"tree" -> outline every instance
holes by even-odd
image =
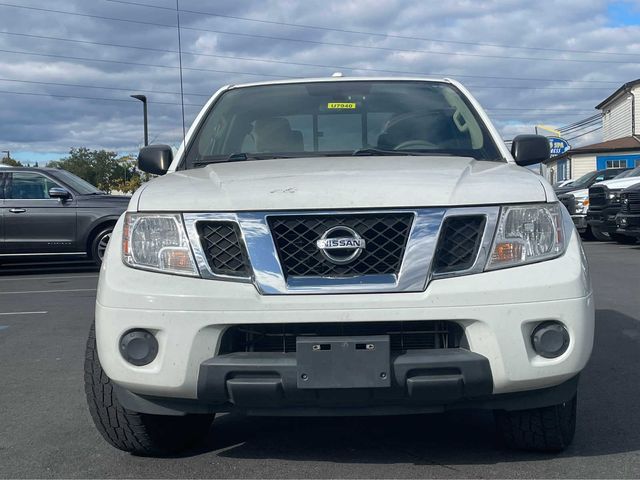
[[[139,172],[136,168],[135,159],[129,156],[118,157],[117,152],[102,150],[93,150],[83,147],[71,149],[68,156],[58,161],[49,162],[48,166],[54,168],[60,168],[68,171],[80,177],[104,191],[109,193],[113,190],[118,190],[127,193],[131,193],[139,187],[143,180]]]
[[[5,164],[3,165],[15,166],[19,167],[24,165],[19,161],[8,157],[4,157],[1,161],[0,163]]]

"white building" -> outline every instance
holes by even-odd
[[[621,86],[606,99],[595,107],[602,112],[603,132],[603,142],[573,149],[546,162],[546,168],[548,178],[552,183],[567,179],[576,179],[589,171],[624,167],[631,168],[640,165],[640,79],[636,79]]]

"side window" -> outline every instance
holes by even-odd
[[[0,199],[4,199],[5,197],[4,193],[5,191],[5,180],[7,176],[6,174],[0,173]]]
[[[6,189],[6,199],[46,199],[50,198],[48,193],[50,188],[59,187],[59,185],[41,174],[28,172],[15,172],[11,174],[11,178]]]
[[[595,178],[595,182],[599,182],[605,179],[605,175],[601,174],[599,175]]]

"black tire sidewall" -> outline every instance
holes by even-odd
[[[113,232],[113,226],[110,226],[99,231],[99,232],[94,238],[91,245],[91,258],[97,265],[101,265],[102,261],[98,254],[98,246],[101,240],[104,236]]]

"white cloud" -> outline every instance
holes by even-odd
[[[460,78],[487,108],[555,109],[572,113],[560,117],[547,112],[491,110],[491,116],[505,138],[533,130],[534,124],[566,125],[596,112],[592,108],[622,83],[639,77],[640,25],[611,25],[605,0],[568,0],[561,2],[482,1],[366,0],[261,1],[245,0],[206,2],[182,0],[181,8],[251,18],[434,39],[552,49],[590,50],[634,54],[629,56],[561,52],[446,43],[292,27],[187,13],[181,15],[183,48],[186,52],[360,68],[443,74]],[[81,61],[0,52],[0,78],[110,87],[115,89],[98,89],[0,81],[0,91],[24,92],[127,100],[130,93],[145,93],[149,96],[150,138],[175,145],[181,137],[180,106],[162,103],[179,103],[179,80],[176,53],[76,43],[0,34],[0,49],[103,60],[108,62]],[[140,144],[142,136],[140,103],[134,100],[128,102],[88,100],[0,93],[0,144],[5,150],[66,151],[71,145],[132,151]],[[174,51],[178,48],[175,29],[0,6],[5,31]],[[291,65],[185,54],[184,89],[187,94],[211,94],[222,84],[268,79],[267,75],[298,76],[328,75],[339,68]],[[171,25],[175,24],[175,12],[97,0],[93,2],[29,0],[22,5]],[[307,40],[299,42],[208,32],[196,29]],[[374,71],[340,68],[346,74],[375,75]],[[188,104],[203,104],[203,96],[185,95]],[[581,143],[600,140],[597,133],[576,139]],[[187,106],[187,123],[195,117],[198,108]],[[323,42],[379,48],[359,48],[308,42]],[[537,80],[508,80],[501,77],[543,79]],[[173,3],[165,0],[154,4],[172,7]],[[469,55],[506,56],[508,58],[487,58]],[[189,69],[215,70],[239,73],[224,73]],[[138,66],[134,63],[152,64],[160,67]],[[630,63],[598,63],[594,61],[625,62]]]

